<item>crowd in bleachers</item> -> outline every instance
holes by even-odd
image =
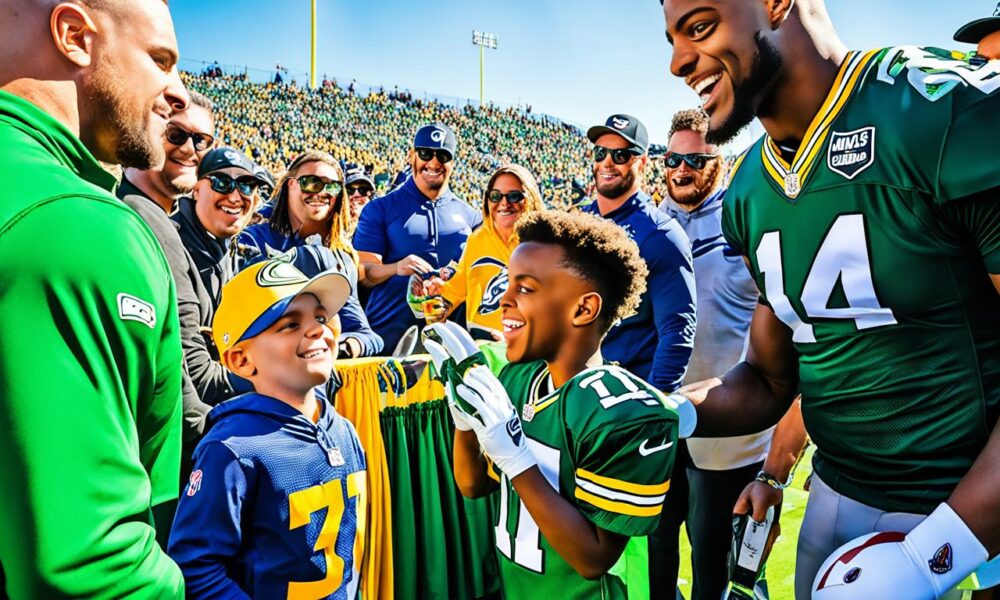
[[[456,195],[478,205],[490,176],[498,166],[511,163],[530,165],[537,175],[544,202],[551,207],[567,207],[592,194],[593,178],[590,172],[589,142],[578,128],[518,109],[468,105],[460,108],[415,97],[407,92],[375,90],[364,96],[349,92],[350,84],[339,85],[328,79],[314,90],[285,83],[254,83],[243,77],[205,71],[202,75],[183,73],[186,86],[211,98],[215,108],[218,138],[225,144],[242,150],[280,178],[287,164],[306,149],[320,149],[347,163],[363,166],[375,180],[382,194],[406,164],[406,155],[414,131],[426,122],[442,122],[454,129],[458,139],[458,153],[451,187]],[[651,160],[644,188],[658,203],[666,194],[665,170],[661,160]]]

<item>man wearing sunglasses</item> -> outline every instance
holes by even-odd
[[[593,144],[593,169],[597,199],[583,210],[610,219],[626,229],[637,244],[650,269],[649,288],[636,315],[611,328],[602,348],[605,358],[614,361],[662,390],[671,391],[679,387],[691,354],[694,333],[695,307],[691,254],[688,240],[679,224],[656,209],[649,196],[640,189],[648,159],[648,135],[644,125],[635,116],[616,114],[608,118],[605,124],[591,127],[586,134]]]
[[[175,212],[177,199],[191,192],[197,180],[197,170],[201,160],[214,144],[214,120],[211,101],[201,93],[191,91],[191,104],[186,110],[173,113],[166,126],[163,145],[166,158],[162,167],[147,169],[126,168],[116,193],[122,199],[129,195],[137,195],[154,202],[167,214]]]
[[[591,127],[586,134],[593,144],[593,153],[596,200],[582,209],[611,220],[623,227],[637,244],[651,274],[637,314],[610,329],[602,346],[603,355],[665,392],[671,392],[680,386],[692,352],[695,329],[695,291],[690,243],[681,226],[672,218],[656,209],[650,197],[640,189],[648,159],[648,136],[645,126],[635,117],[625,114],[609,116],[605,124]],[[679,565],[678,532],[684,517],[682,508],[686,497],[684,447],[679,447],[670,489],[658,530],[649,537],[650,584],[653,597],[667,597],[673,594]]]
[[[453,170],[457,144],[454,132],[441,122],[422,126],[417,132],[409,156],[412,175],[401,186],[386,195],[371,201],[361,213],[353,240],[364,270],[362,284],[372,289],[366,310],[371,326],[384,340],[384,353],[391,354],[405,331],[413,325],[421,325],[406,303],[407,285],[410,275],[436,272],[453,261],[458,262],[469,234],[483,222],[483,215],[449,191],[448,182]],[[464,327],[464,316],[460,312],[458,320]]]
[[[696,276],[698,330],[685,383],[701,381],[725,372],[744,358],[751,319],[759,297],[756,285],[739,256],[731,251],[723,238],[721,214],[725,189],[720,186],[723,175],[722,160],[716,147],[705,140],[709,117],[700,109],[680,111],[673,117],[665,162],[668,195],[659,208],[680,222],[691,242]],[[797,455],[803,447],[806,434],[796,405],[777,428],[743,436],[720,438],[691,438],[686,441],[689,458],[686,473],[689,488],[686,519],[692,550],[692,600],[717,599],[722,596],[728,583],[727,558],[733,534],[731,516],[742,491],[762,470],[784,481],[789,473],[775,473],[776,468],[764,462],[773,438],[775,452],[782,456]],[[761,580],[756,590],[759,598],[767,598],[766,584]],[[769,486],[755,493],[781,494]]]
[[[374,197],[374,183],[371,178],[367,175],[363,167],[358,167],[347,171],[345,184],[349,203],[350,215],[352,226],[357,224],[361,211]]]

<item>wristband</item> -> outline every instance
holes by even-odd
[[[963,579],[987,561],[988,553],[986,549],[964,522],[947,503],[941,503],[936,510],[913,529],[906,537],[907,544],[914,550],[919,564],[926,565],[930,571],[929,577],[935,589],[936,594],[940,595],[959,584]]]
[[[688,398],[681,394],[673,393],[666,396],[666,401],[668,406],[676,411],[679,417],[678,428],[678,439],[687,439],[693,434],[697,424],[697,413],[693,403]]]
[[[773,476],[762,470],[755,476],[755,480],[764,483],[777,490],[783,490],[787,488],[791,485],[794,475],[794,471],[789,473],[787,480],[783,483]]]

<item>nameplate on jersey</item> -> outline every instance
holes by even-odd
[[[828,149],[828,166],[830,170],[839,174],[848,179],[852,179],[873,164],[875,147],[875,127],[866,127],[848,132],[832,132]]]

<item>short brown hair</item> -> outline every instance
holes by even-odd
[[[565,266],[582,278],[593,284],[603,301],[602,314],[602,332],[606,332],[613,324],[634,314],[646,289],[648,270],[636,244],[620,226],[608,220],[584,213],[546,210],[524,215],[517,223],[516,230],[521,243],[531,242],[558,245],[563,249]]]

